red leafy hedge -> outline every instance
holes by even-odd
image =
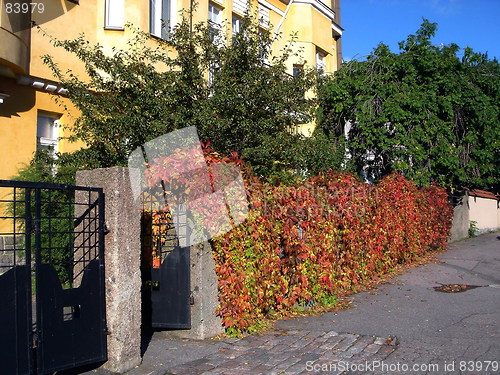
[[[226,328],[232,331],[247,331],[258,325],[264,317],[312,302],[322,305],[328,305],[341,290],[352,289],[378,275],[386,273],[397,264],[406,263],[427,252],[445,248],[451,223],[452,209],[445,190],[434,186],[420,189],[399,174],[391,174],[375,185],[365,184],[349,174],[330,172],[309,179],[296,186],[275,186],[261,182],[236,157],[222,158],[210,150],[204,150],[208,162],[236,163],[244,167],[245,181],[250,207],[246,221],[227,233],[212,240],[213,251],[219,283],[219,313]]]

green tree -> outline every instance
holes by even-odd
[[[272,35],[249,18],[244,19],[240,32],[228,43],[213,42],[227,39],[224,32],[205,22],[191,26],[187,16],[183,21],[172,30],[168,40],[153,39],[147,34],[136,29],[125,50],[113,49],[112,54],[106,54],[101,46],[90,45],[83,34],[75,40],[53,40],[54,44],[75,54],[84,64],[88,77],[79,77],[70,70],[63,72],[51,56],[45,56],[43,61],[50,66],[56,77],[69,91],[69,98],[82,113],[72,126],[73,138],[83,141],[89,146],[64,159],[79,160],[81,167],[89,168],[125,165],[130,152],[151,139],[179,128],[195,125],[202,141],[210,140],[212,148],[222,153],[237,151],[253,166],[256,173],[263,176],[278,176],[291,171],[308,170],[307,152],[303,152],[304,142],[315,142],[316,138],[307,141],[294,130],[299,124],[310,121],[314,106],[314,99],[304,99],[305,93],[313,87],[316,77],[314,71],[305,71],[294,77],[285,72],[288,59],[300,57],[293,55],[289,44],[277,55],[271,55]],[[317,138],[318,145],[324,143],[323,139]],[[338,159],[330,158],[332,164]]]
[[[350,156],[349,162],[354,169],[369,178],[377,179],[395,170],[401,172],[419,184],[434,182],[453,188],[465,186],[499,190],[500,94],[500,67],[497,60],[489,60],[487,55],[474,53],[470,48],[466,48],[461,59],[458,45],[433,46],[430,41],[437,29],[437,25],[425,20],[418,31],[399,44],[400,53],[392,53],[385,44],[379,44],[365,61],[351,61],[346,64],[319,88],[319,129],[331,137],[344,137],[344,126],[348,124],[346,144]]]
[[[50,191],[42,189],[40,193],[40,208],[41,218],[38,224],[41,233],[40,248],[41,262],[53,264],[58,274],[63,287],[69,287],[72,280],[73,252],[74,237],[72,233],[73,229],[72,210],[74,199],[72,192],[63,189]],[[37,151],[30,163],[18,169],[18,173],[10,179],[20,181],[35,181],[47,183],[57,183],[74,184],[74,168],[66,162],[61,163],[56,169],[56,161],[47,151]],[[16,197],[16,203],[9,203],[7,208],[10,216],[24,217],[25,211],[24,196],[25,192],[21,190],[23,195]],[[31,232],[31,245],[32,257],[35,257],[36,234]],[[20,225],[19,230],[27,231],[24,220],[17,220]],[[31,206],[31,211],[32,218],[36,215],[35,205]]]

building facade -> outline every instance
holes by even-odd
[[[55,81],[50,70],[42,61],[42,56],[49,54],[59,63],[62,71],[71,68],[74,73],[84,75],[82,64],[73,56],[53,47],[48,35],[60,39],[73,39],[84,33],[87,40],[93,44],[98,43],[109,49],[113,47],[123,48],[128,36],[125,24],[130,23],[158,38],[168,38],[166,30],[161,28],[162,20],[173,26],[180,21],[181,11],[193,6],[193,0],[54,0],[31,4],[30,8],[23,9],[22,2],[16,3],[11,0],[0,0],[1,9],[0,28],[0,148],[0,179],[8,179],[15,175],[19,168],[30,161],[36,149],[48,149],[55,153],[71,151],[83,146],[60,138],[68,134],[66,127],[79,115],[65,96],[65,89]],[[342,29],[339,25],[340,0],[333,0],[329,5],[317,0],[202,0],[196,5],[192,23],[210,20],[215,23],[228,25],[233,32],[237,32],[242,18],[249,8],[260,18],[261,25],[277,35],[282,34],[273,47],[277,51],[283,47],[289,35],[296,33],[296,46],[302,49],[302,62],[289,61],[289,73],[294,74],[294,63],[320,67],[326,72],[333,72],[338,68],[341,60],[341,41]],[[40,25],[44,32],[29,27],[31,20]],[[63,111],[61,104],[66,105],[67,109]]]

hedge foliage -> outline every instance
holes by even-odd
[[[218,311],[227,330],[231,332],[251,331],[262,323],[263,319],[299,306],[332,304],[340,291],[353,289],[379,275],[386,273],[398,264],[407,263],[428,252],[445,248],[452,217],[452,209],[445,190],[434,186],[418,189],[414,183],[395,173],[387,176],[375,185],[369,185],[348,174],[332,172],[324,173],[291,186],[276,186],[263,182],[251,174],[251,170],[234,155],[230,158],[220,158],[213,150],[205,149],[205,155],[209,165],[217,162],[238,164],[243,170],[249,208],[246,220],[225,234],[211,240],[219,285],[219,307]],[[165,164],[158,161],[150,168],[151,176],[150,183],[156,184]]]

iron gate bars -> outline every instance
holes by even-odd
[[[106,360],[106,334],[104,276],[104,198],[102,189],[58,184],[0,180],[0,295],[3,300],[0,309],[0,362],[5,372],[11,374],[48,374],[57,371]]]

